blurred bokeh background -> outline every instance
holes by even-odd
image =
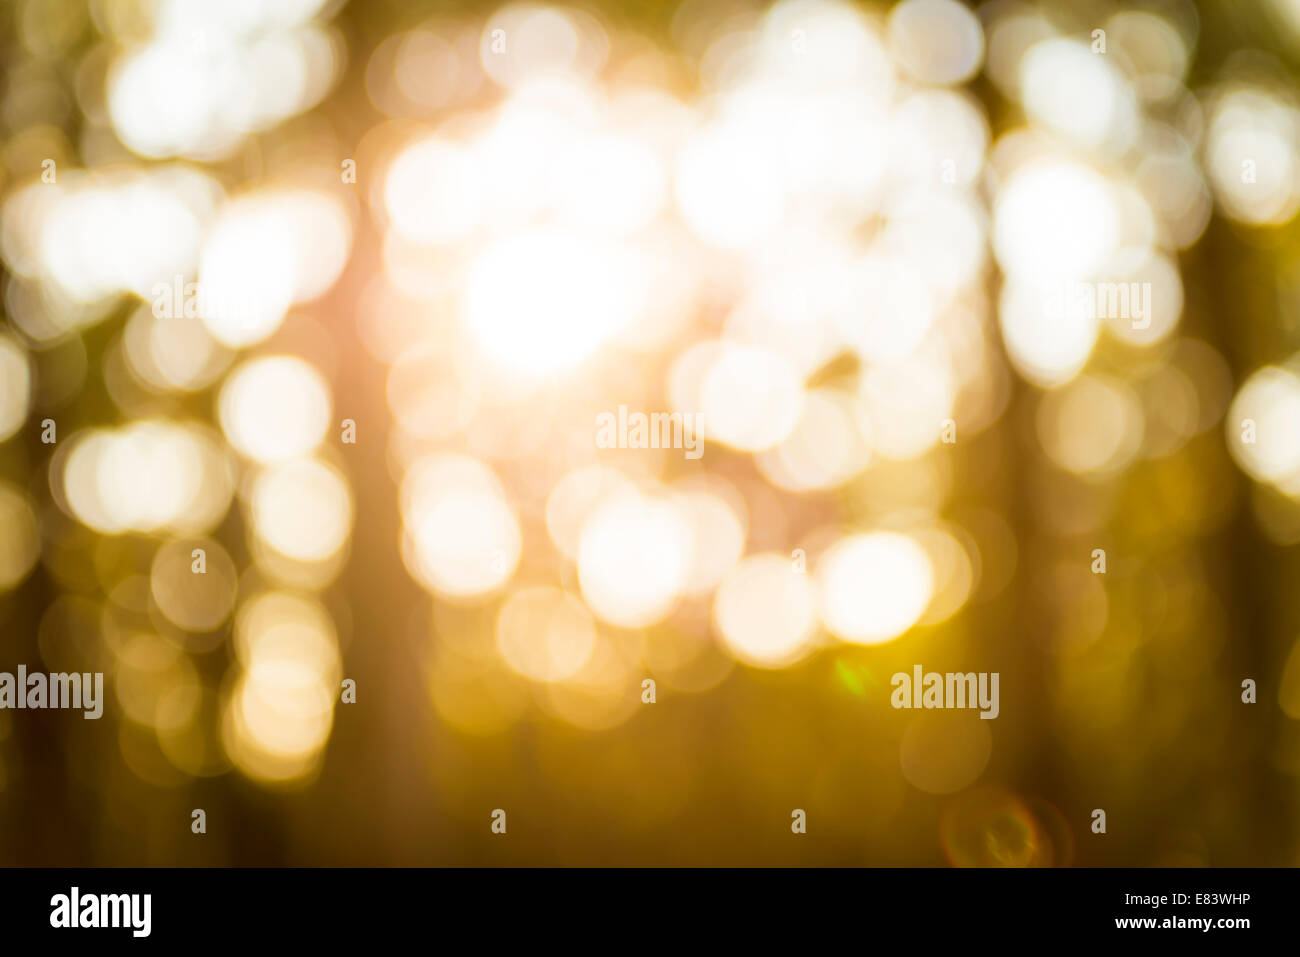
[[[108,702],[99,722],[72,711],[0,711],[0,862],[7,864],[386,864],[1293,865],[1300,861],[1300,356],[1300,4],[1295,0],[1031,3],[615,2],[594,6],[295,0],[7,0],[0,8],[0,670],[103,671]],[[893,710],[889,679],[919,663],[928,671],[999,672],[1001,712]],[[600,448],[594,422],[618,410],[683,413],[705,450]]]

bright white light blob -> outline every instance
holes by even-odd
[[[907,536],[892,531],[849,535],[835,544],[820,559],[816,571],[822,621],[830,631],[848,642],[867,645],[883,643],[897,637],[913,626],[925,611],[932,595],[933,575],[927,551]]]
[[[1278,483],[1300,473],[1300,376],[1280,367],[1268,366],[1250,375],[1234,399],[1224,422],[1230,452],[1241,468],[1258,481]]]
[[[632,480],[617,470],[601,466],[586,466],[569,472],[553,485],[546,504],[546,519],[547,529],[556,548],[569,559],[577,560],[581,532],[587,518],[604,500],[613,496],[630,494],[636,490]]]
[[[338,470],[328,464],[312,459],[301,459],[272,466],[258,475],[253,484],[251,496],[251,512],[257,537],[281,555],[299,562],[320,562],[332,557],[345,545],[351,530],[353,511],[352,495],[346,480]]]
[[[770,482],[779,487],[798,492],[834,488],[848,481],[866,467],[871,457],[870,417],[855,414],[854,400],[850,395],[833,389],[817,389],[806,394],[801,416],[795,430],[776,447],[756,457],[756,463]]]
[[[62,472],[51,480],[61,483],[62,494],[75,518],[105,535],[130,531],[150,533],[166,530],[180,534],[200,534],[216,526],[229,507],[233,481],[230,466],[218,438],[195,426],[162,420],[143,420],[113,430],[91,429],[76,433],[70,440]]]
[[[287,592],[265,592],[246,602],[236,618],[235,647],[242,669],[234,683],[223,714],[222,741],[228,754],[244,773],[267,782],[286,781],[309,773],[316,765],[331,730],[334,704],[338,696],[340,669],[336,632],[328,613],[317,601]]]
[[[1206,138],[1206,168],[1221,206],[1230,218],[1253,225],[1279,225],[1292,219],[1300,207],[1300,111],[1266,89],[1245,87],[1226,93],[1214,103]]]
[[[1025,55],[1021,63],[1020,85],[1027,112],[1036,123],[1069,137],[1082,146],[1120,151],[1131,143],[1137,132],[1139,119],[1135,95],[1128,81],[1108,57],[1094,53],[1087,45],[1073,40],[1051,39],[1036,44]]]
[[[133,43],[113,61],[107,73],[106,106],[116,135],[129,149],[151,158],[180,155],[207,161],[226,157],[250,132],[275,126],[289,116],[311,107],[325,96],[342,62],[339,40],[320,25],[307,22],[321,4],[232,2],[211,4],[172,0],[151,5],[140,14],[154,21],[135,25],[130,32],[148,34],[148,43]],[[273,11],[269,16],[247,16],[252,7]]]
[[[767,349],[743,346],[728,346],[714,361],[703,378],[700,394],[703,428],[708,436],[738,449],[756,451],[772,447],[791,433],[799,419],[802,407],[802,384],[794,369],[781,355]]]
[[[462,600],[475,600],[496,590],[509,580],[520,560],[522,537],[518,521],[506,498],[501,484],[490,469],[472,457],[451,453],[437,453],[419,460],[408,472],[402,484],[403,554],[409,571],[423,587],[445,597]]]
[[[779,554],[765,553],[746,557],[731,570],[718,587],[713,606],[713,621],[728,650],[739,660],[756,667],[779,668],[792,664],[809,653],[817,628],[817,614],[814,590],[807,575],[796,570],[790,557]]]
[[[633,628],[648,626],[666,617],[685,588],[691,562],[691,530],[676,502],[634,494],[615,497],[602,504],[586,521],[579,541],[578,570],[583,596],[598,618],[620,627]]]
[[[235,349],[261,342],[278,328],[292,303],[314,299],[331,286],[345,265],[351,244],[351,224],[338,202],[312,191],[295,190],[250,195],[227,205],[207,239],[200,262],[197,294],[200,315],[216,340]]]
[[[480,46],[480,59],[484,72],[499,85],[509,87],[554,76],[592,76],[603,63],[608,51],[608,40],[598,21],[588,13],[578,9],[558,9],[534,3],[511,3],[497,10],[484,26]]]
[[[384,184],[385,207],[393,227],[407,239],[427,245],[439,245],[457,242],[471,234],[478,226],[481,215],[480,203],[481,175],[473,154],[459,144],[433,137],[411,144],[401,151],[389,167]]]
[[[953,0],[906,0],[889,11],[888,38],[891,53],[902,69],[922,83],[948,84],[959,83],[970,78],[980,66],[984,50],[983,30],[975,14],[964,5]]]
[[[675,183],[678,206],[685,221],[700,238],[714,246],[730,249],[742,249],[764,239],[777,225],[783,216],[786,202],[781,171],[769,137],[738,121],[730,121],[706,129],[695,136],[679,154]]]
[[[921,343],[932,324],[934,309],[931,293],[921,272],[905,256],[867,256],[846,273],[842,295],[845,306],[838,323],[844,339],[866,362],[887,362],[903,358]]]
[[[544,228],[507,237],[491,245],[471,266],[463,315],[466,326],[485,354],[515,373],[539,376],[567,371],[582,363],[635,318],[645,299],[644,281],[631,254],[604,243],[596,243],[568,231]]]
[[[271,356],[250,360],[234,371],[223,384],[218,401],[219,418],[223,429],[233,446],[244,455],[264,464],[302,457],[313,451],[323,440],[330,421],[330,396],[328,386],[318,371],[302,359],[291,356]]]
[[[1000,265],[1010,277],[1022,280],[1033,279],[1041,282],[1089,278],[1115,254],[1120,235],[1120,214],[1111,184],[1100,174],[1084,164],[1066,160],[1044,160],[1013,172],[1001,187],[994,209],[993,246]]]
[[[952,416],[955,397],[953,373],[945,355],[919,352],[903,361],[871,368],[861,377],[859,395],[869,417],[872,449],[886,457],[901,460],[916,458],[940,441],[943,421]]]
[[[707,594],[737,562],[743,553],[746,531],[743,519],[732,502],[737,502],[743,507],[739,494],[722,479],[704,481],[694,484],[689,481],[674,487],[673,493],[691,531],[691,558],[683,589],[684,594],[695,596]],[[711,486],[732,494],[726,498],[711,490]]]
[[[1095,309],[1089,307],[1083,298],[1072,295],[1073,284],[1063,282],[1031,282],[1009,281],[1004,285],[999,302],[999,321],[1007,352],[1017,370],[1029,381],[1039,386],[1050,387],[1068,381],[1085,365],[1098,338],[1100,323]]]

